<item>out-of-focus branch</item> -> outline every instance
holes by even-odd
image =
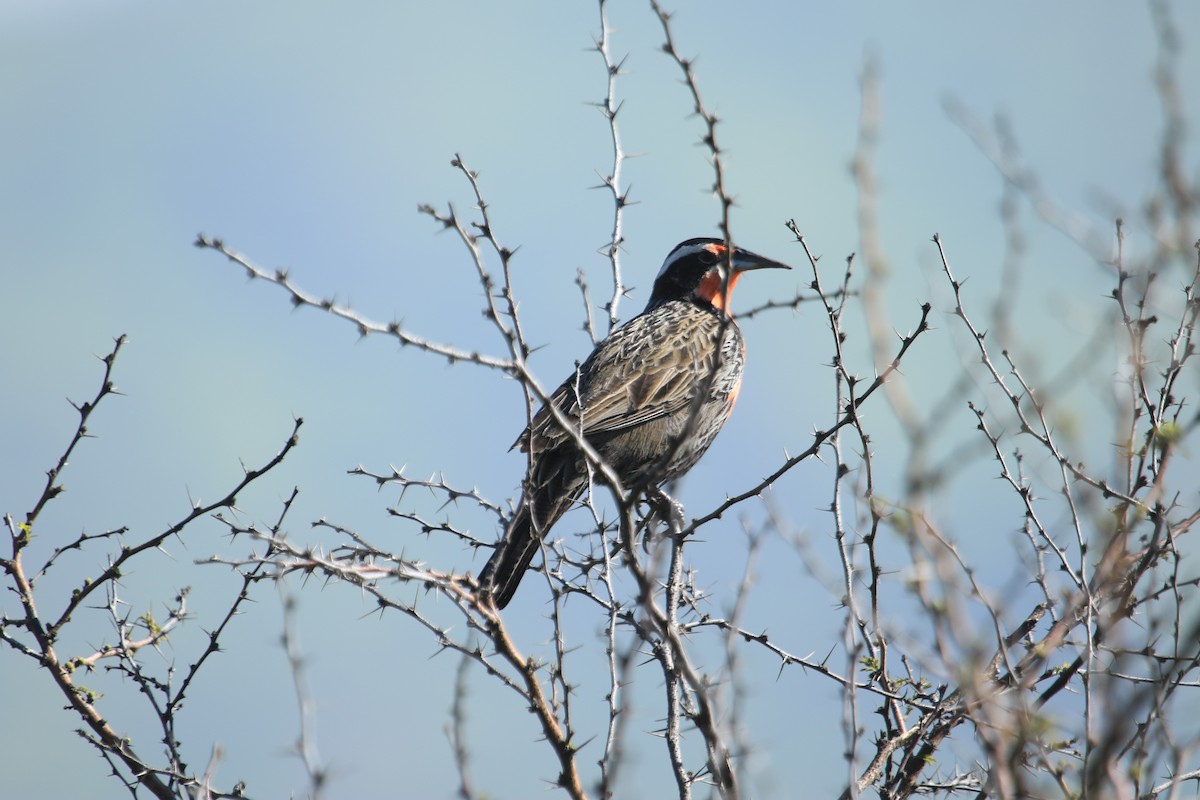
[[[942,103],[947,116],[965,132],[1005,179],[1029,200],[1035,214],[1051,227],[1059,231],[1092,256],[1097,264],[1106,266],[1111,260],[1111,244],[1106,234],[1096,228],[1082,215],[1059,204],[1042,188],[1034,170],[1018,160],[1016,148],[1001,145],[963,103],[954,98],[948,98]]]
[[[1154,83],[1162,107],[1163,125],[1160,147],[1160,197],[1155,197],[1150,205],[1149,214],[1160,243],[1160,251],[1155,259],[1161,263],[1188,250],[1196,240],[1193,230],[1197,208],[1200,204],[1200,192],[1188,176],[1185,150],[1187,126],[1183,97],[1186,90],[1181,90],[1178,76],[1181,50],[1179,29],[1172,17],[1169,2],[1165,0],[1151,0],[1149,7],[1158,42],[1158,58],[1154,72]],[[1163,205],[1170,205],[1170,219],[1163,219]]]

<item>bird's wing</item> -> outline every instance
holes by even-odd
[[[663,324],[662,319],[649,319],[643,314],[618,329],[602,342],[580,368],[551,395],[550,402],[578,424],[582,407],[583,430],[590,437],[617,432],[680,412],[691,403],[697,374],[713,367],[713,348],[701,347],[707,336],[715,336],[720,321],[707,315],[695,324]],[[527,451],[531,432],[538,451],[553,447],[569,437],[544,406],[535,416],[530,427],[517,442]]]

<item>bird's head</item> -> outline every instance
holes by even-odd
[[[692,299],[724,310],[728,295],[743,272],[765,268],[791,269],[789,266],[738,247],[730,248],[725,241],[713,238],[693,238],[680,243],[668,254],[656,279],[647,309],[672,300]],[[726,293],[724,285],[724,273],[731,262],[733,270]]]

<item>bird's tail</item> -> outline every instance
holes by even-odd
[[[482,593],[491,597],[497,607],[502,609],[508,605],[540,546],[541,537],[535,534],[527,503],[522,503],[498,546],[480,574],[479,581]]]
[[[501,541],[479,576],[480,593],[491,598],[499,609],[506,607],[511,600],[545,537],[551,528],[578,498],[587,482],[573,470],[562,470],[553,474],[550,482],[541,484],[531,500],[528,493],[520,504]],[[539,524],[535,525],[532,513],[536,507]]]

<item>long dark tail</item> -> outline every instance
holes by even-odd
[[[540,546],[541,537],[535,534],[527,503],[522,503],[502,540],[480,574],[479,581],[483,593],[491,597],[495,604],[502,609],[509,604]]]
[[[496,550],[479,575],[480,592],[484,595],[489,596],[501,610],[508,605],[550,529],[578,498],[586,485],[586,481],[573,463],[556,464],[558,470],[549,470],[549,480],[542,483],[531,500],[528,492],[523,499]],[[536,509],[540,524],[535,526],[531,509]]]

